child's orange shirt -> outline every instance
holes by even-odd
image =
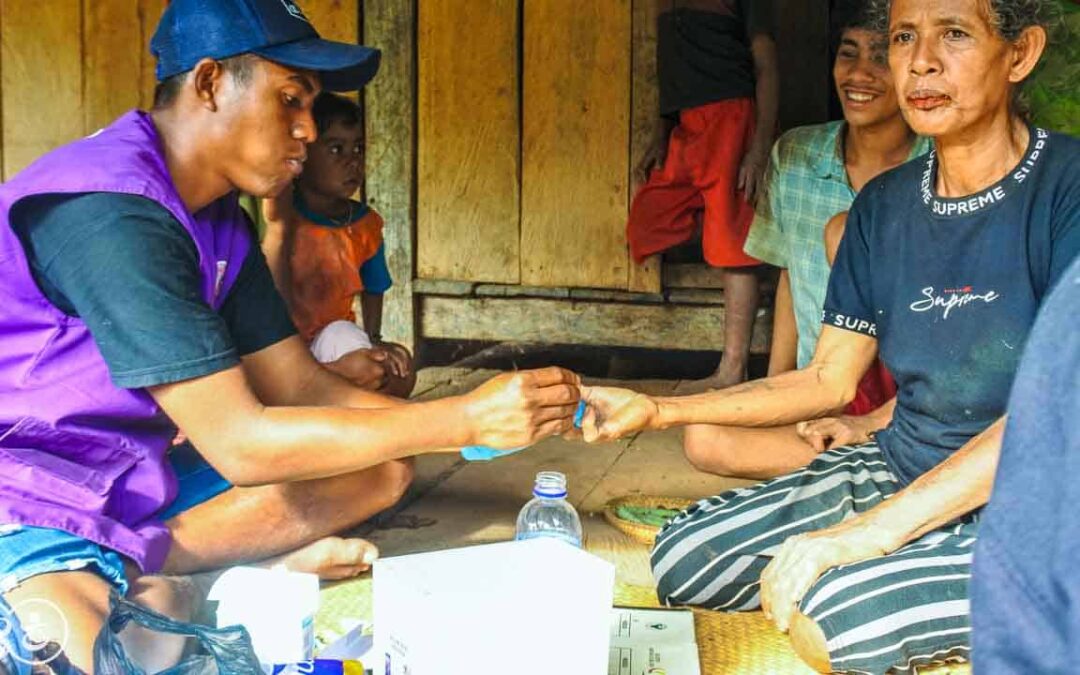
[[[333,224],[325,218],[309,212],[298,203],[299,219],[289,260],[292,291],[294,302],[293,320],[302,336],[309,341],[325,326],[336,320],[356,321],[353,306],[355,296],[364,290],[360,269],[370,259],[376,255],[382,244],[383,220],[379,214],[362,204],[354,203],[354,209],[359,215],[346,224]]]

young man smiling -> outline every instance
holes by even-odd
[[[300,174],[308,145],[317,135],[310,109],[321,86],[334,90],[359,89],[376,73],[379,53],[366,47],[323,41],[293,3],[282,0],[172,0],[151,43],[160,84],[152,112],[131,111],[97,134],[51,152],[0,187],[0,258],[8,263],[0,280],[0,332],[6,341],[0,374],[0,623],[9,641],[20,639],[17,619],[32,618],[30,640],[59,643],[74,666],[93,672],[92,648],[114,591],[173,615],[184,616],[184,598],[157,572],[179,574],[279,556],[285,565],[331,577],[349,577],[367,568],[378,552],[367,542],[332,537],[396,502],[411,480],[410,456],[480,444],[501,448],[519,447],[570,429],[579,394],[575,375],[555,368],[499,376],[462,396],[412,405],[360,389],[318,365],[293,326],[237,200],[237,192],[273,197]],[[153,673],[176,661],[182,645],[150,640],[136,631],[123,637]],[[166,453],[179,425],[209,464],[186,471],[179,485]],[[44,617],[31,609],[44,599],[59,610]]]

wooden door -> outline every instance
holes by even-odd
[[[461,0],[424,0],[418,5],[418,54],[417,259],[418,277],[513,284],[520,282],[519,99],[518,0],[469,0],[468,12],[462,10]]]
[[[625,242],[625,222],[629,197],[631,102],[634,6],[630,0],[478,0],[464,13],[456,0],[425,0],[419,4],[418,28],[417,271],[420,278],[531,286],[633,288],[645,290],[648,283],[632,272]]]

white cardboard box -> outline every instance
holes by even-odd
[[[375,653],[374,672],[384,675],[544,675],[561,672],[571,675],[606,675],[609,661],[610,616],[613,598],[614,567],[602,559],[555,539],[541,538],[381,559],[374,564],[374,607]]]

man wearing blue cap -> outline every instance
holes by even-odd
[[[322,41],[297,6],[286,0],[172,0],[152,41],[159,83],[152,112],[131,111],[100,132],[44,156],[0,188],[0,331],[6,350],[0,361],[0,671],[29,672],[27,649],[11,641],[56,642],[75,666],[93,672],[92,645],[106,617],[110,590],[183,619],[184,600],[176,585],[156,573],[183,574],[244,562],[276,559],[290,567],[339,578],[365,570],[378,552],[367,542],[332,537],[396,502],[411,480],[410,456],[476,444],[512,449],[569,429],[579,396],[577,376],[556,368],[502,375],[461,396],[412,405],[358,389],[318,365],[292,325],[237,201],[237,191],[273,197],[298,175],[316,133],[310,108],[321,87],[334,90],[359,89],[375,74],[379,53],[366,47]],[[152,642],[147,635],[128,631],[124,638],[152,673],[176,660],[181,645]],[[168,450],[179,425],[198,451]]]

